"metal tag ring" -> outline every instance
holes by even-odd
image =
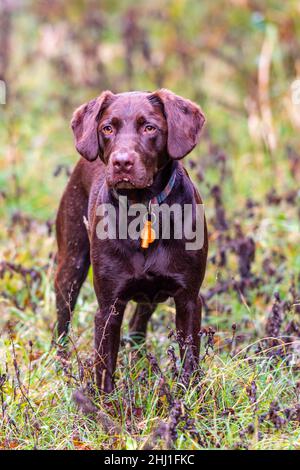
[[[150,212],[147,212],[143,217],[143,223],[145,224],[148,220],[149,213],[151,215],[151,220],[150,220],[152,224],[155,224],[156,220],[156,216],[154,212],[148,213]],[[152,216],[153,218],[155,220],[152,220]]]

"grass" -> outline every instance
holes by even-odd
[[[116,391],[110,399],[98,402],[99,408],[115,422],[109,433],[103,415],[95,421],[79,413],[72,399],[73,391],[79,387],[91,388],[91,368],[87,351],[91,346],[91,332],[72,339],[78,349],[79,359],[74,358],[62,368],[55,354],[55,349],[50,349],[51,329],[48,325],[47,338],[30,343],[31,321],[27,318],[28,328],[16,328],[3,342],[6,354],[1,358],[3,370],[1,385],[1,393],[3,420],[1,428],[1,446],[5,448],[41,449],[141,449],[148,445],[164,449],[169,440],[168,433],[172,434],[171,443],[178,449],[201,449],[205,448],[292,449],[299,448],[300,440],[299,422],[295,419],[287,420],[284,410],[294,407],[299,400],[297,381],[292,365],[283,360],[266,357],[266,351],[254,352],[256,344],[243,349],[237,354],[209,352],[201,362],[201,374],[187,390],[179,379],[175,379],[166,360],[166,349],[171,341],[151,339],[148,346],[161,364],[167,364],[161,375],[150,366],[147,358],[135,359],[136,351],[125,347],[121,349]],[[180,414],[172,428],[172,410],[179,404]],[[273,417],[270,410],[274,401],[280,403],[280,410]],[[170,429],[156,433],[163,423],[169,423]],[[48,318],[43,318],[39,322],[44,333]],[[255,392],[251,395],[251,385],[255,384]],[[88,312],[83,320],[87,322]],[[169,394],[164,392],[167,387]]]
[[[292,361],[288,341],[283,336],[284,352],[279,355],[274,354],[281,349],[280,337],[271,346],[262,334],[269,312],[265,306],[245,305],[232,290],[220,295],[216,307],[204,321],[200,367],[192,384],[187,389],[180,376],[180,363],[173,359],[173,349],[178,358],[177,342],[172,332],[174,328],[174,308],[172,304],[161,305],[151,321],[147,344],[148,355],[123,343],[120,350],[115,393],[108,399],[98,398],[93,383],[92,353],[93,333],[93,315],[97,305],[90,280],[85,285],[75,313],[71,336],[71,359],[64,364],[57,356],[52,336],[55,320],[54,294],[52,289],[54,263],[52,254],[55,248],[53,234],[48,233],[44,224],[33,220],[31,228],[24,230],[24,221],[18,220],[8,240],[7,250],[16,249],[12,268],[2,266],[1,287],[1,317],[0,360],[2,419],[0,433],[1,448],[30,449],[132,449],[173,447],[177,449],[243,448],[252,449],[294,449],[300,446],[299,415],[297,411],[300,388],[298,359],[296,354]],[[72,397],[76,389],[84,389],[97,404],[103,415],[87,416],[79,410]],[[226,298],[230,298],[232,312],[223,312],[221,307]],[[127,334],[127,322],[134,307],[129,304],[122,336]],[[16,272],[17,264],[29,270],[24,272]],[[32,259],[39,261],[32,270]],[[298,338],[292,347],[299,343]]]
[[[73,320],[70,362],[63,365],[57,357],[52,336],[55,323],[55,309],[53,287],[55,241],[51,223],[40,221],[8,204],[1,223],[2,252],[4,261],[1,266],[0,292],[1,312],[0,361],[2,417],[0,432],[1,448],[32,449],[140,449],[148,446],[156,448],[197,449],[207,448],[290,449],[299,448],[299,373],[298,338],[293,338],[292,348],[286,330],[291,321],[298,322],[298,315],[289,293],[292,273],[300,268],[295,245],[296,207],[283,201],[276,205],[259,205],[254,211],[254,217],[244,217],[243,225],[256,241],[256,257],[251,266],[251,277],[262,276],[262,283],[243,292],[230,286],[209,300],[203,323],[205,329],[202,340],[200,370],[192,385],[187,390],[173,370],[181,368],[167,352],[170,346],[178,357],[177,343],[170,333],[174,328],[174,308],[172,304],[161,305],[151,321],[146,347],[160,366],[162,373],[153,367],[145,355],[139,360],[135,348],[122,346],[120,350],[116,391],[110,400],[96,399],[97,407],[112,420],[116,429],[111,430],[103,416],[88,417],[79,411],[72,397],[75,390],[81,388],[94,397],[93,375],[91,363],[93,343],[93,317],[96,307],[90,276],[82,291]],[[207,208],[211,235],[210,254],[204,292],[214,289],[222,280],[239,279],[237,254],[227,250],[227,266],[222,269],[214,259],[220,257],[220,247],[212,229],[215,225],[214,209]],[[279,290],[283,300],[292,302],[290,308],[282,314],[282,325],[273,346],[265,338],[267,321],[274,303],[273,294]],[[261,269],[265,259],[275,266],[276,275],[269,275]],[[225,211],[227,219],[236,221],[237,213],[230,209]],[[126,337],[128,319],[134,306],[129,305],[123,330]],[[265,220],[272,227],[271,231],[264,229]],[[233,221],[228,231],[233,237]],[[209,336],[209,325],[215,333]],[[176,414],[178,405],[181,411]]]
[[[81,5],[68,7],[61,17],[59,9],[50,12],[36,9],[18,12],[13,19],[12,50],[17,52],[10,57],[10,98],[7,106],[0,108],[0,437],[0,447],[14,449],[132,449],[152,448],[199,449],[300,449],[299,404],[300,383],[299,254],[299,194],[300,160],[296,113],[288,94],[293,77],[291,62],[295,59],[287,45],[299,35],[298,24],[292,30],[289,19],[296,17],[297,5],[278,3],[278,9],[266,8],[258,25],[252,10],[232,5],[228,16],[221,2],[167,2],[165,9],[169,24],[165,27],[160,2],[153,1],[149,13],[146,4],[143,18],[153,54],[153,67],[143,58],[142,51],[132,52],[133,75],[127,82],[123,52],[120,13],[108,1],[101,47],[105,58],[107,78],[92,73],[91,82],[76,72],[78,65],[90,61],[90,44],[85,44],[91,29],[98,39],[98,24],[81,14]],[[56,318],[53,285],[56,249],[53,224],[60,196],[67,181],[67,174],[76,161],[69,124],[72,111],[100,91],[98,82],[121,91],[128,89],[156,89],[158,82],[184,96],[200,101],[207,117],[207,127],[199,146],[184,162],[205,201],[210,243],[207,271],[202,291],[205,301],[199,370],[188,388],[180,375],[178,347],[174,334],[174,305],[170,302],[159,306],[151,321],[146,353],[122,343],[118,359],[116,389],[110,398],[98,398],[93,381],[93,318],[97,307],[92,285],[92,272],[83,288],[73,318],[69,359],[65,363],[57,357],[53,334]],[[277,29],[278,39],[273,56],[269,89],[270,107],[278,140],[276,152],[271,153],[260,133],[264,125],[259,106],[258,64],[269,23]],[[44,43],[51,32],[63,45],[51,53]],[[129,319],[134,307],[131,303],[127,308],[122,334],[126,338]],[[79,389],[96,404],[97,410],[79,396],[75,401],[72,394]],[[178,39],[192,46],[178,54]],[[60,26],[65,13],[68,17],[66,38]],[[74,37],[74,30],[85,34]],[[50,31],[44,27],[54,21]],[[221,199],[216,203],[218,189]],[[132,3],[128,0],[123,11]]]

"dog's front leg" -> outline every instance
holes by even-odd
[[[96,313],[95,322],[95,358],[96,378],[97,386],[100,392],[109,393],[114,389],[114,374],[116,366],[117,357],[120,341],[120,331],[126,303],[117,302],[109,304],[109,306],[100,308]]]
[[[202,306],[200,297],[197,295],[193,295],[189,292],[185,292],[175,297],[176,313],[176,325],[181,359],[183,363],[183,369],[185,378],[188,381],[191,375],[199,365],[200,341],[200,336],[199,336],[201,325],[201,308]]]

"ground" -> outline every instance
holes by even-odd
[[[10,98],[6,106],[1,107],[0,136],[0,398],[1,405],[0,447],[15,449],[261,449],[300,449],[299,267],[299,199],[300,161],[296,111],[288,96],[293,73],[285,67],[293,57],[286,34],[295,34],[288,21],[296,15],[296,8],[262,11],[260,19],[247,7],[233,5],[230,18],[225,13],[215,12],[213,28],[205,19],[212,8],[222,11],[222,1],[216,8],[205,2],[198,17],[197,2],[190,2],[193,6],[188,16],[183,2],[171,2],[164,12],[169,17],[168,30],[160,33],[160,14],[149,16],[148,30],[153,54],[151,65],[147,61],[147,52],[132,52],[127,37],[127,77],[121,65],[120,37],[116,35],[120,13],[111,12],[104,17],[107,22],[101,52],[107,67],[99,82],[93,83],[93,77],[77,75],[80,54],[86,53],[86,68],[79,67],[82,73],[94,64],[84,37],[73,35],[72,25],[84,20],[74,7],[67,23],[55,20],[62,6],[56,1],[57,11],[17,12],[12,37],[15,53],[11,58]],[[201,103],[207,118],[207,125],[198,148],[183,161],[204,200],[208,223],[210,245],[207,271],[201,292],[204,302],[199,369],[188,387],[182,378],[174,326],[174,307],[172,302],[160,304],[151,321],[146,350],[127,345],[126,337],[132,304],[127,309],[118,361],[115,392],[106,400],[96,395],[93,379],[93,318],[97,307],[90,273],[79,299],[73,318],[69,359],[63,362],[57,355],[53,334],[56,318],[53,285],[56,246],[53,222],[61,195],[70,171],[78,159],[68,125],[73,109],[106,87],[122,91],[129,88],[154,89],[162,85]],[[260,82],[270,47],[274,47],[272,79],[268,85],[269,103]],[[198,55],[198,19],[203,26],[200,39],[206,38],[203,51]],[[58,58],[62,45],[67,49],[74,40],[73,54]],[[191,47],[178,51],[177,34]],[[84,32],[97,26],[95,16],[92,25],[86,22]],[[271,130],[268,109],[273,115]]]

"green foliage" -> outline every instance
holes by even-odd
[[[291,101],[291,84],[299,74],[300,2],[272,0],[267,2],[175,0],[146,2],[88,1],[25,2],[23,7],[16,5],[11,8],[10,49],[0,48],[0,59],[7,55],[8,65],[0,74],[8,84],[8,104],[0,107],[0,402],[3,411],[0,429],[0,448],[107,449],[139,449],[146,445],[158,448],[195,449],[206,448],[299,449],[299,309],[299,195],[300,167],[299,144],[300,108]],[[204,347],[210,337],[207,329],[203,336],[199,375],[187,390],[172,371],[173,363],[167,352],[169,346],[177,347],[173,337],[166,338],[174,326],[174,309],[172,303],[160,306],[152,320],[146,347],[160,364],[162,375],[155,371],[145,356],[139,357],[135,348],[121,346],[116,391],[108,402],[96,399],[97,407],[122,429],[109,433],[100,414],[94,421],[80,413],[71,397],[77,387],[93,387],[91,365],[93,318],[97,305],[90,281],[84,287],[74,315],[70,360],[64,364],[58,359],[52,342],[55,314],[53,287],[55,244],[53,222],[69,169],[77,160],[69,124],[73,109],[105,90],[153,89],[166,87],[201,104],[208,121],[200,146],[184,161],[205,200],[210,236],[210,256],[203,292],[207,302],[202,326],[214,328],[213,349]],[[240,271],[237,247],[226,249],[227,261],[223,266],[219,256],[228,236],[232,243],[238,239],[236,225],[241,226],[244,237],[255,241],[255,260],[251,263],[250,284],[243,288],[244,278]],[[275,340],[267,340],[268,318],[274,316],[274,291],[280,292],[282,322]],[[229,229],[219,229],[212,188],[221,187],[221,199]],[[175,402],[180,404],[182,415],[176,424],[177,436],[170,438]],[[227,288],[209,296],[209,292],[228,282]],[[133,307],[129,305],[123,333],[126,337],[128,319]],[[291,293],[292,277],[296,294]]]

